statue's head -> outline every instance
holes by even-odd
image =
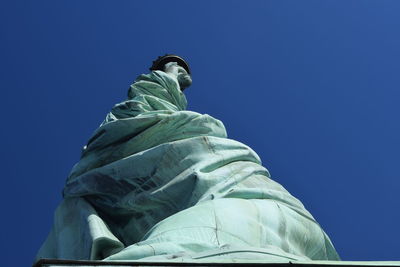
[[[176,78],[179,84],[182,91],[188,87],[192,84],[192,80],[190,74],[191,74],[189,66],[187,62],[182,58],[176,55],[166,54],[165,56],[161,56],[156,59],[150,69],[151,70],[159,70],[163,71],[172,76]]]

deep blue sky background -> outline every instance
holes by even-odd
[[[191,63],[194,84],[186,93],[191,110],[209,114],[223,121],[230,137],[251,146],[260,156],[273,177],[303,202],[329,235],[343,260],[400,260],[399,194],[400,100],[400,1],[394,1],[119,1],[69,1],[11,1],[0,4],[1,128],[1,249],[3,266],[12,266],[11,259],[16,257],[22,266],[29,266],[51,227],[53,213],[61,199],[63,184],[72,166],[79,158],[81,148],[112,106],[125,99],[128,87],[138,74],[145,73],[154,58],[167,52],[182,55]]]

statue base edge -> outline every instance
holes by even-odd
[[[74,267],[78,266],[87,267],[121,266],[125,267],[148,266],[199,266],[206,267],[219,266],[223,267],[228,266],[241,266],[248,267],[257,266],[280,267],[327,267],[366,266],[370,267],[387,266],[393,266],[400,267],[400,261],[292,261],[275,263],[277,262],[267,262],[259,260],[249,260],[245,262],[240,262],[233,260],[226,260],[215,262],[188,261],[182,262],[157,262],[123,261],[98,261],[76,260],[50,259],[41,259],[32,266],[35,267]]]

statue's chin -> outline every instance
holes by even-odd
[[[183,75],[179,75],[177,78],[179,84],[181,88],[181,90],[183,90],[188,87],[192,84],[192,80],[190,76],[190,75],[185,74]]]

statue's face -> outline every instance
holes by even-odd
[[[178,65],[177,62],[170,62],[165,65],[164,70],[166,73],[171,75],[175,77],[177,80],[180,86],[182,91],[186,88],[190,86],[192,84],[192,80],[191,77],[184,68]]]

